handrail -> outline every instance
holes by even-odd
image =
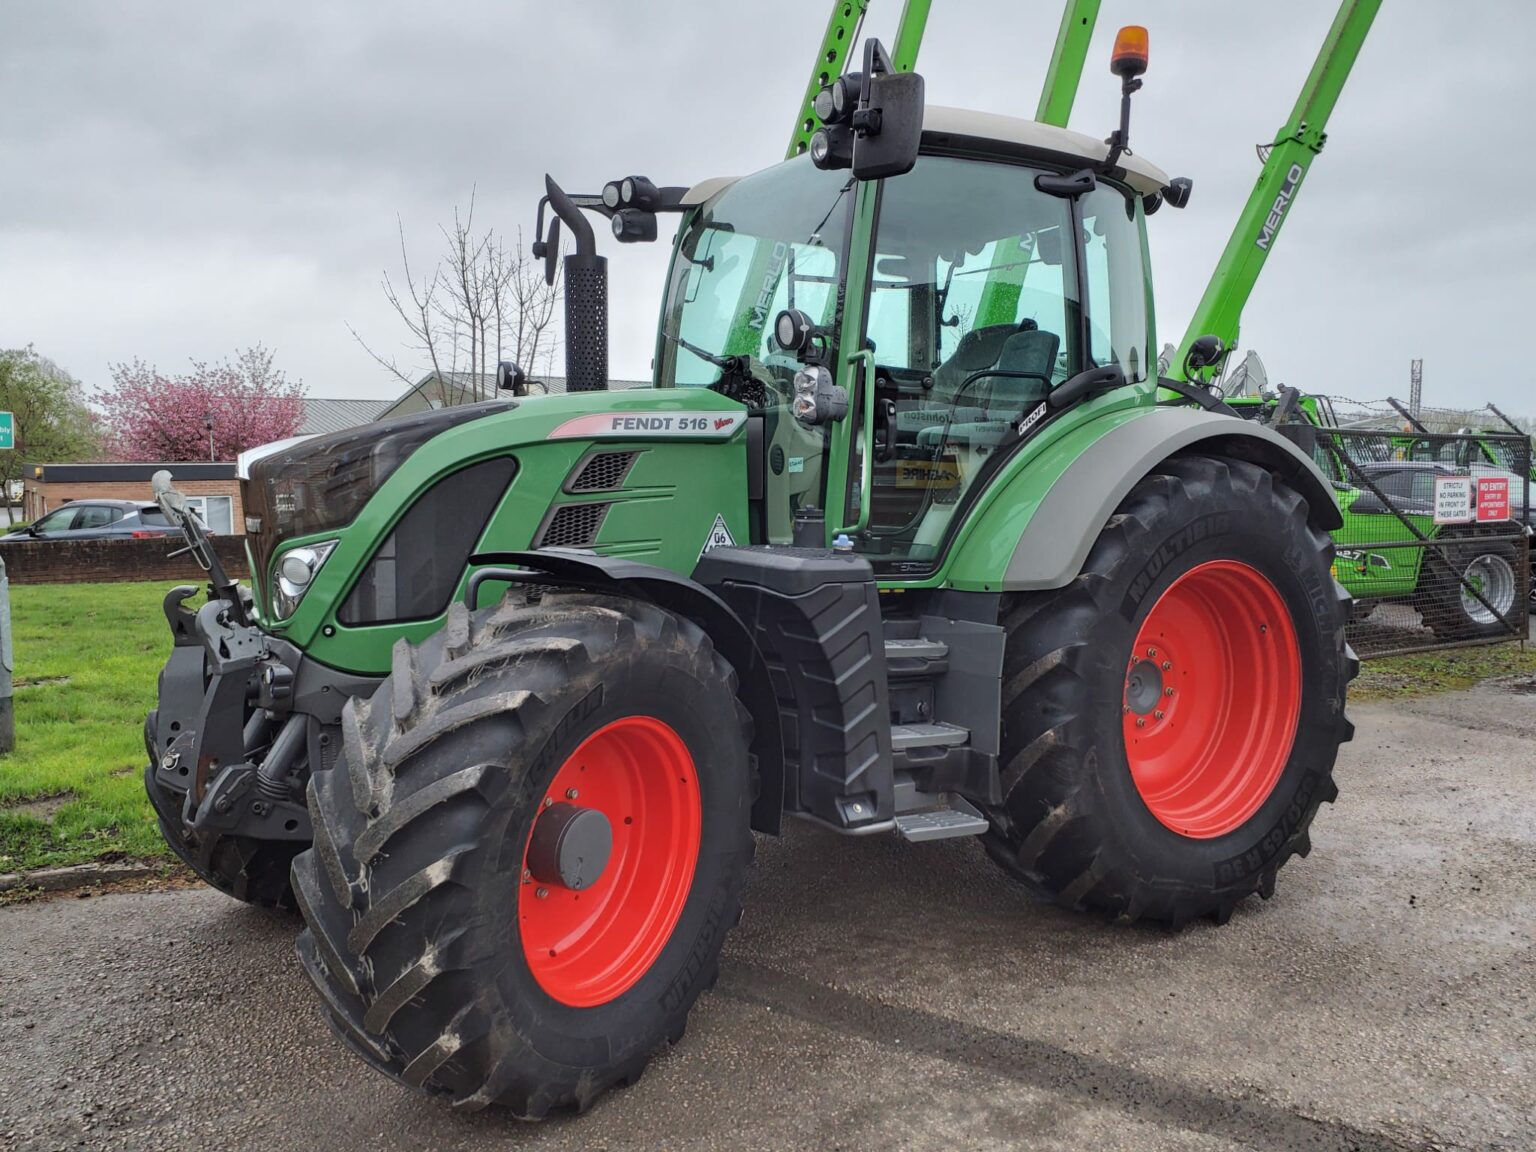
[[[835,534],[853,534],[864,532],[870,521],[873,479],[873,435],[875,406],[874,353],[866,348],[851,353],[846,360],[850,366],[863,363],[864,371],[858,379],[863,389],[862,419],[860,433],[861,458],[859,499],[859,514],[855,523],[837,528]]]

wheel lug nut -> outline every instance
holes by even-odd
[[[1130,710],[1129,705],[1123,705],[1122,710],[1122,714],[1129,714]]]
[[[548,888],[542,887],[537,888],[535,894],[538,899],[545,899],[548,895]]]
[[[1157,652],[1155,648],[1149,648],[1147,651],[1147,658],[1152,659],[1156,658]]]
[[[522,879],[524,883],[530,882],[532,874],[529,869],[525,868],[522,872]]]
[[[1174,695],[1174,688],[1170,686],[1165,688],[1164,693],[1166,696],[1170,696]]]
[[[1156,710],[1154,713],[1154,718],[1158,720],[1162,720],[1166,714],[1161,710]]]
[[[1165,660],[1162,664],[1162,669],[1166,671],[1171,670],[1172,666],[1171,662]]]
[[[569,788],[565,794],[567,799],[574,800],[578,798],[578,790],[574,788]]]
[[[542,802],[542,807],[548,808],[553,805],[553,800],[546,796]]]
[[[1136,719],[1136,725],[1138,728],[1145,727],[1146,721],[1145,717],[1143,716]]]

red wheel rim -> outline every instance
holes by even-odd
[[[612,830],[612,850],[600,877],[580,892],[532,878],[527,870],[527,844],[517,912],[525,958],[539,985],[553,998],[572,1007],[590,1007],[608,1002],[630,989],[648,971],[671,936],[690,892],[700,844],[701,808],[697,774],[687,745],[671,727],[654,717],[634,716],[611,722],[588,737],[564,762],[545,794],[540,811],[560,801],[602,811]]]
[[[1270,796],[1288,760],[1295,738],[1301,698],[1300,654],[1292,618],[1275,586],[1256,569],[1233,560],[1202,563],[1179,578],[1154,602],[1139,631],[1129,663],[1122,710],[1125,747],[1132,777],[1143,801],[1158,821],[1183,836],[1204,839],[1218,837],[1244,824]]]

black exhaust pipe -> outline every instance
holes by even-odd
[[[546,187],[549,203],[557,218],[570,230],[576,241],[576,251],[564,258],[565,339],[566,387],[568,392],[608,390],[608,278],[606,258],[596,254],[593,229],[582,212],[550,176],[546,175]],[[551,224],[551,244],[558,245],[558,233]]]

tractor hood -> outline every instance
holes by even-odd
[[[329,648],[350,640],[348,652],[331,654],[331,665],[370,674],[381,657],[387,668],[388,642],[373,652],[373,633],[397,635],[402,623],[429,630],[467,575],[466,560],[472,553],[560,545],[640,557],[688,572],[718,516],[738,535],[745,536],[745,407],[703,387],[572,393],[494,401],[405,416],[280,447],[252,463],[244,494],[252,583],[262,625],[303,648]],[[599,485],[582,470],[597,457],[616,482]],[[696,533],[666,531],[680,519],[700,523]],[[688,477],[708,475],[711,485],[689,484]]]

